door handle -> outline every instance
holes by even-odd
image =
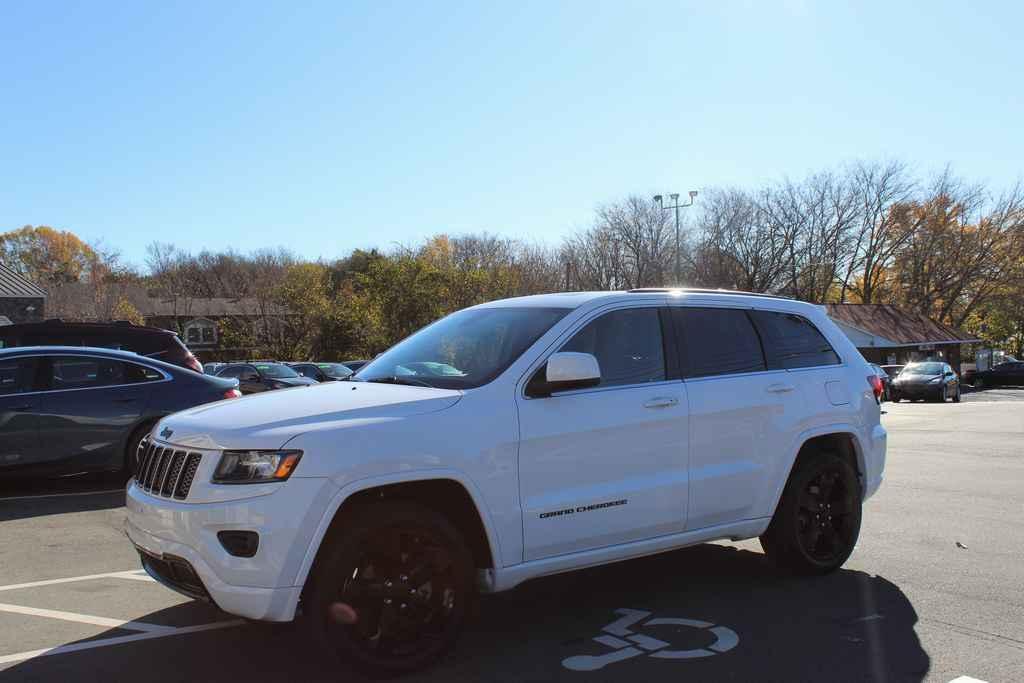
[[[648,400],[644,403],[644,407],[649,408],[656,408],[669,407],[677,405],[679,401],[676,397],[657,397]]]
[[[124,397],[122,398],[118,398],[114,399],[114,402],[120,404],[125,404],[134,402],[139,399],[136,397]]]
[[[27,411],[34,408],[33,404],[24,404],[11,407],[10,410],[13,412]]]
[[[766,390],[770,393],[780,394],[791,392],[795,390],[795,386],[788,384],[777,383],[769,386]]]

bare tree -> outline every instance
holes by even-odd
[[[730,288],[756,292],[768,292],[780,290],[787,266],[793,229],[782,219],[771,220],[769,214],[762,210],[759,200],[743,190],[734,188],[704,190],[697,226],[696,245],[690,265],[693,283],[700,286]]]
[[[852,252],[841,287],[840,301],[844,301],[851,292],[863,303],[872,303],[880,296],[884,297],[887,293],[878,291],[884,284],[885,275],[895,256],[905,242],[912,237],[917,226],[896,227],[892,210],[894,206],[912,200],[917,189],[917,183],[910,177],[906,165],[901,162],[894,161],[886,163],[858,163],[848,171],[859,206],[858,213],[859,225],[854,231]]]

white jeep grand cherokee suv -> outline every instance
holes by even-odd
[[[505,591],[528,579],[716,540],[759,537],[768,557],[798,573],[826,573],[843,565],[858,539],[862,503],[880,487],[887,436],[878,419],[881,385],[855,347],[818,307],[785,299],[732,292],[682,289],[556,294],[497,301],[456,312],[412,335],[364,367],[352,380],[266,394],[199,407],[164,418],[142,445],[140,470],[129,486],[127,532],[153,578],[189,596],[211,600],[228,613],[259,620],[290,621],[301,613],[319,643],[360,668],[380,674],[401,673],[431,662],[454,642],[478,591]]]

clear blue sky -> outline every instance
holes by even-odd
[[[83,2],[11,1],[0,7],[0,230],[45,223],[116,248],[140,265],[152,240],[171,241],[190,250],[286,246],[303,256],[333,258],[355,248],[414,242],[436,232],[486,231],[549,242],[590,222],[595,205],[634,193],[667,192],[793,177],[858,158],[907,160],[924,174],[951,163],[960,174],[1002,188],[1024,175],[1024,58],[1019,46],[1024,7],[1020,2],[778,2],[445,2]]]

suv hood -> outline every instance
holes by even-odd
[[[462,397],[462,391],[361,382],[329,382],[301,388],[285,389],[207,404],[170,415],[159,422],[154,432],[161,441],[197,449],[277,449],[299,434],[315,429],[340,429],[365,422],[398,419],[439,411],[454,405]]]

